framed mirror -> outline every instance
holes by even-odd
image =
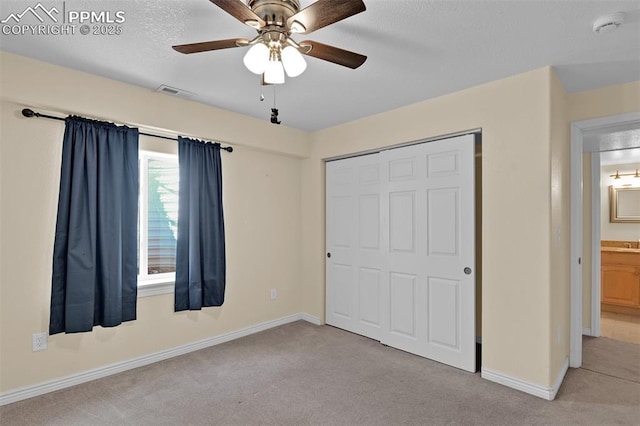
[[[640,222],[640,187],[618,187],[610,186],[610,222]]]

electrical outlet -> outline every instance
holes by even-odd
[[[270,297],[272,301],[276,300],[277,298],[277,288],[276,290],[275,288],[270,290]]]
[[[41,351],[47,349],[47,337],[48,337],[47,333],[34,333],[32,337],[32,351]]]

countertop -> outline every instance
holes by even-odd
[[[614,252],[635,253],[636,253],[640,254],[640,249],[636,248],[613,247],[612,247],[601,247],[601,251]]]
[[[633,241],[629,240],[625,241],[611,240],[601,240],[601,250],[604,251],[611,252],[634,253],[640,253],[640,241],[636,240]]]

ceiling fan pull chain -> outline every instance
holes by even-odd
[[[273,108],[271,108],[271,116],[270,120],[272,124],[277,124],[278,126],[282,122],[278,120],[278,116],[279,112],[276,106],[276,87],[277,86],[273,85]]]
[[[276,102],[276,85],[271,86],[273,87],[273,108],[275,108],[277,107]]]

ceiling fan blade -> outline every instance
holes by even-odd
[[[208,51],[224,49],[229,48],[239,47],[238,43],[242,44],[250,42],[249,40],[241,38],[234,39],[230,39],[195,43],[179,45],[172,46],[172,48],[178,52],[185,54],[189,54]]]
[[[308,34],[319,29],[359,13],[365,11],[366,7],[362,0],[319,0],[290,17],[287,21],[288,26],[294,33]]]
[[[209,0],[213,3],[243,23],[257,29],[264,27],[267,24],[245,4],[240,0]]]
[[[359,54],[332,46],[309,40],[307,40],[299,43],[302,49],[300,49],[301,53],[350,68],[355,69],[362,65],[366,61],[367,57]]]

